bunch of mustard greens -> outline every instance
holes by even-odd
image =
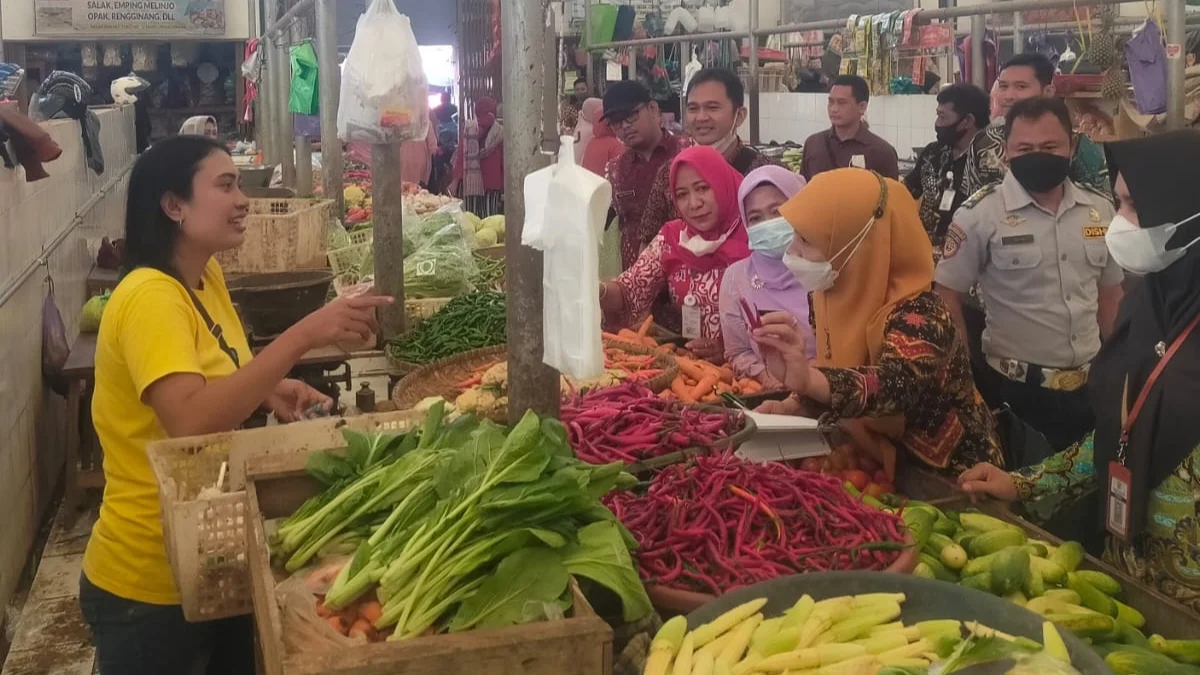
[[[630,486],[634,481],[620,463],[596,466],[577,461],[568,445],[566,430],[558,421],[528,413],[510,430],[489,421],[465,415],[447,423],[441,403],[433,408],[421,428],[399,435],[343,431],[348,445],[344,453],[323,452],[312,455],[306,470],[328,487],[304,504],[280,526],[271,543],[276,562],[293,573],[331,550],[355,550],[325,598],[325,606],[337,610],[376,590],[384,610],[377,628],[394,628],[393,641],[420,635],[430,630],[455,632],[479,628],[500,627],[562,616],[571,607],[571,575],[608,588],[621,599],[625,620],[635,621],[652,610],[629,554],[635,542],[599,499],[609,491]]]

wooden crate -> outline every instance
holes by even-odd
[[[1200,639],[1200,617],[1175,600],[1146,585],[1100,559],[1087,555],[1080,568],[1101,571],[1118,580],[1123,588],[1121,600],[1141,612],[1146,618],[1145,634],[1158,633],[1173,639]],[[912,498],[929,502],[940,508],[960,509],[973,508],[1021,527],[1032,538],[1059,545],[1063,540],[1013,512],[1008,504],[996,501],[982,500],[976,504],[971,504],[968,497],[957,489],[953,481],[943,476],[920,470],[906,472],[900,479],[900,489]]]
[[[158,483],[164,538],[168,557],[180,595],[184,616],[190,621],[204,621],[249,614],[253,611],[247,549],[246,520],[245,464],[248,456],[300,454],[305,457],[312,451],[345,446],[341,431],[344,426],[371,432],[378,429],[405,430],[424,420],[424,413],[405,411],[345,418],[332,418],[194,437],[168,439],[148,444],[147,453]],[[217,483],[223,463],[229,463],[224,493],[201,497],[201,491]]]
[[[244,243],[237,248],[217,254],[216,258],[226,273],[252,273],[279,272],[326,267],[327,233],[333,201],[295,198],[285,199],[250,199],[250,212],[245,221],[246,228]]]
[[[612,672],[612,630],[597,615],[573,583],[574,605],[571,616],[562,620],[364,645],[316,653],[287,653],[283,642],[281,610],[276,600],[276,574],[271,567],[265,520],[287,516],[320,489],[320,485],[303,471],[306,454],[253,457],[247,461],[247,496],[250,524],[248,538],[255,616],[265,675],[441,675],[486,673],[490,675],[607,675]]]

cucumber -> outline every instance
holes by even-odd
[[[970,559],[966,565],[961,570],[962,576],[974,576],[989,571],[1000,553],[995,553],[986,556]]]
[[[1053,613],[1044,617],[1059,627],[1069,631],[1081,638],[1089,638],[1095,640],[1106,640],[1113,634],[1115,627],[1115,620],[1111,617],[1093,613],[1086,614],[1074,613],[1067,613],[1059,614]]]
[[[1066,580],[1067,571],[1059,564],[1049,559],[1033,556],[1031,560],[1033,571],[1039,575],[1046,584],[1053,585],[1062,585]]]
[[[1139,629],[1145,626],[1146,620],[1144,616],[1140,611],[1117,600],[1113,601],[1117,608],[1117,618],[1132,627]]]
[[[932,579],[937,579],[933,571],[929,566],[922,562],[918,562],[913,572],[913,575],[918,577]]]
[[[985,532],[972,539],[967,548],[968,553],[973,557],[980,557],[995,553],[1009,547],[1021,545],[1028,539],[1023,531],[1009,528]]]
[[[1122,620],[1118,619],[1115,631],[1116,641],[1123,644],[1145,648],[1151,648],[1149,641],[1145,635],[1137,628],[1129,624]]]
[[[996,553],[989,570],[992,576],[992,590],[996,595],[1006,596],[1022,588],[1030,574],[1030,556],[1028,551],[1021,547],[1011,547]]]
[[[1042,596],[1046,590],[1045,583],[1042,576],[1035,571],[1033,567],[1032,560],[1038,559],[1031,556],[1031,568],[1029,573],[1022,588],[1024,595],[1028,598],[1036,598]]]
[[[925,550],[936,557],[948,568],[952,570],[960,570],[968,563],[968,557],[966,551],[948,536],[932,532],[926,545]]]
[[[1069,589],[1048,589],[1044,596],[1071,605],[1081,605],[1082,601],[1078,593]]]
[[[1097,589],[1111,597],[1118,595],[1122,592],[1122,588],[1119,582],[1109,575],[1103,572],[1091,570],[1079,570],[1075,572],[1077,576],[1083,579]]]
[[[971,576],[964,576],[958,585],[991,594],[992,581],[990,572],[984,572],[979,574]]]
[[[1200,665],[1200,640],[1169,640],[1160,635],[1154,634],[1149,639],[1149,645],[1155,652],[1171,658],[1181,663],[1196,665]]]
[[[1164,656],[1129,650],[1120,650],[1109,653],[1105,658],[1105,662],[1115,675],[1187,675],[1195,670],[1189,666],[1181,665]]]
[[[924,547],[933,529],[937,516],[931,508],[915,508],[909,507],[903,511],[902,516],[909,533],[913,540],[915,547],[919,550]]]
[[[939,534],[948,535],[952,535],[958,528],[958,524],[949,518],[945,513],[938,511],[933,527],[933,531]]]
[[[938,559],[926,552],[920,553],[920,561],[930,568],[934,575],[938,580],[950,582],[956,582],[960,579],[957,573],[951,571]]]
[[[999,519],[981,513],[965,512],[959,513],[959,520],[964,528],[985,532],[1004,530],[1016,530],[1021,531],[1016,526]]]
[[[1069,572],[1067,578],[1067,586],[1080,595],[1082,605],[1107,617],[1116,617],[1118,610],[1112,598],[1097,589],[1077,572]]]
[[[1071,572],[1075,571],[1085,558],[1085,552],[1083,547],[1079,542],[1069,541],[1061,545],[1055,550],[1051,552],[1049,559],[1064,568],[1067,572]]]

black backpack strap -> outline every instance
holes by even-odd
[[[240,358],[236,350],[229,345],[224,336],[223,328],[213,320],[193,290],[187,283],[176,277],[176,280],[182,284],[196,309],[205,323],[208,330],[217,341],[219,347],[232,361],[236,368],[240,368]]]

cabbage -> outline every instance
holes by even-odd
[[[86,302],[81,311],[79,321],[79,329],[81,333],[96,333],[99,329],[103,311],[109,299],[111,294],[106,292],[102,295],[93,297]]]
[[[475,237],[477,248],[484,248],[494,246],[498,244],[499,238],[496,230],[485,228],[476,232]]]

